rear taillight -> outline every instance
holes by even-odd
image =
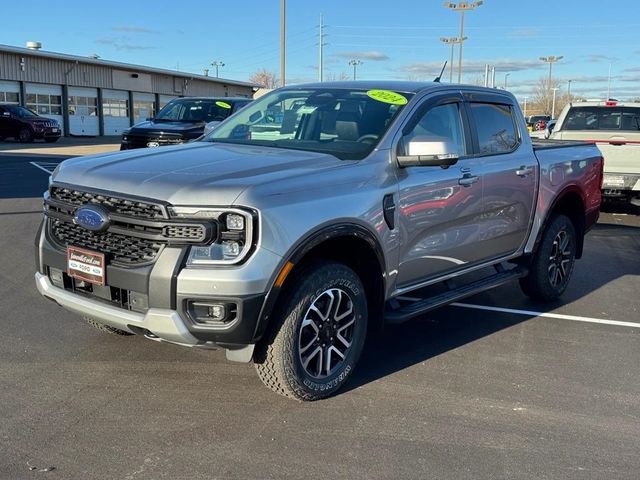
[[[617,102],[615,101],[606,101],[605,104],[605,106],[617,106]]]
[[[601,191],[603,187],[604,177],[604,171],[603,173],[604,167],[604,157],[602,156],[600,156],[600,173],[599,171],[600,177],[600,189]]]

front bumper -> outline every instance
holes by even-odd
[[[260,249],[243,265],[224,268],[183,268],[186,248],[165,248],[153,264],[135,268],[127,268],[107,265],[106,273],[107,287],[96,287],[90,291],[76,288],[76,282],[66,275],[66,253],[49,240],[45,222],[36,239],[36,261],[38,268],[35,278],[38,291],[68,310],[96,321],[131,333],[142,334],[148,338],[187,346],[209,348],[222,347],[235,352],[259,340],[259,324],[265,299],[273,274],[282,258],[266,250]],[[189,307],[192,302],[227,303],[235,306],[235,318],[227,323],[213,325],[200,323],[193,315]],[[62,272],[64,282],[57,281],[54,286],[53,271]],[[143,308],[130,302],[134,298],[141,299]]]

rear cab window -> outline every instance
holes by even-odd
[[[519,143],[519,137],[515,121],[512,107],[506,104],[473,102],[469,103],[472,116],[476,126],[479,154],[484,155],[507,153],[516,149]]]
[[[640,108],[636,107],[625,107],[591,106],[589,107],[572,107],[567,114],[562,126],[562,130],[592,130],[615,131],[629,131],[636,132],[640,131]]]

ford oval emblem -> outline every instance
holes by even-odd
[[[98,206],[84,206],[77,209],[74,216],[74,223],[88,230],[95,231],[103,231],[108,228],[110,221],[107,211]]]

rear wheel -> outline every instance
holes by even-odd
[[[566,289],[575,264],[576,240],[575,229],[570,219],[564,215],[555,215],[551,220],[544,233],[536,253],[531,262],[529,274],[520,280],[520,286],[524,293],[533,299],[545,301],[551,301],[557,299]]]
[[[22,143],[29,143],[33,142],[34,136],[33,138],[33,133],[31,129],[25,127],[20,130],[18,134],[18,140]]]
[[[133,335],[132,333],[103,324],[96,321],[89,317],[83,317],[86,322],[90,325],[99,330],[103,332],[116,335],[127,336]]]
[[[344,264],[332,263],[315,263],[304,269],[290,283],[297,286],[286,293],[271,330],[257,347],[254,360],[257,373],[265,385],[276,392],[287,397],[309,401],[329,397],[342,387],[354,369],[363,348],[367,329],[367,307],[365,290],[358,276]]]

